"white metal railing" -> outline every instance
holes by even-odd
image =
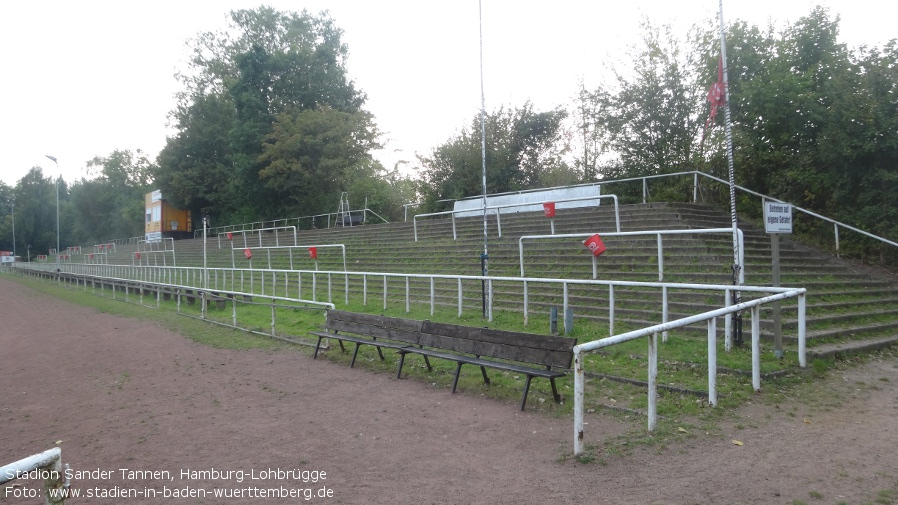
[[[318,249],[337,248],[341,249],[343,269],[347,270],[346,251],[345,244],[313,244],[309,245],[281,246],[270,246],[253,248],[256,250],[261,250],[266,251],[268,264],[267,269],[271,269],[271,251],[287,251],[289,262],[289,269],[293,270],[294,268],[292,251],[298,249],[307,250]],[[235,251],[241,248],[232,246],[231,252],[232,262],[232,268],[236,268]],[[318,265],[317,258],[315,258],[315,270],[318,270]],[[251,270],[252,268],[252,260],[248,259]]]
[[[67,474],[70,468],[68,464],[63,466],[61,459],[61,450],[58,446],[45,451],[0,467],[0,485],[20,478],[46,481],[44,485],[45,492],[44,503],[48,505],[53,504],[62,504],[67,496],[70,483]],[[4,498],[38,498],[37,490],[13,486],[4,488]]]
[[[433,213],[419,214],[413,216],[413,221],[414,241],[418,242],[417,225],[417,219],[420,218],[444,215],[450,215],[452,224],[453,240],[457,240],[456,214],[474,212],[470,209],[463,209]],[[574,201],[595,200],[611,198],[614,202],[616,230],[620,232],[619,202],[616,195],[601,195],[554,200],[555,203],[561,203]],[[497,220],[498,236],[501,237],[501,225],[500,216],[502,208],[523,207],[530,207],[541,204],[539,202],[530,202],[526,203],[519,203],[494,206],[486,206],[487,211],[493,210]]]
[[[800,367],[806,367],[806,289],[791,289],[776,294],[699,314],[669,322],[577,345],[573,348],[574,356],[575,405],[574,410],[574,454],[581,454],[584,449],[584,423],[585,381],[584,363],[585,353],[643,337],[648,337],[648,431],[654,431],[657,415],[657,397],[658,333],[707,320],[708,350],[708,374],[709,404],[715,407],[717,403],[716,376],[717,371],[716,358],[716,318],[745,310],[751,310],[752,344],[752,384],[755,391],[759,391],[761,387],[760,368],[760,305],[794,297],[798,297],[798,357]]]
[[[95,277],[167,284],[188,289],[229,290],[233,292],[287,297],[318,302],[318,284],[326,281],[327,291],[326,303],[333,303],[333,277],[343,277],[344,303],[348,304],[351,283],[361,284],[362,303],[368,306],[370,278],[382,279],[383,310],[388,308],[389,281],[404,283],[405,312],[410,312],[412,293],[409,280],[425,281],[429,286],[429,302],[431,315],[436,309],[436,281],[456,287],[458,316],[463,314],[464,282],[476,282],[478,295],[481,281],[488,284],[487,319],[493,321],[493,282],[505,282],[521,285],[523,325],[529,324],[530,303],[529,294],[531,286],[539,286],[541,292],[554,288],[561,291],[561,302],[565,315],[570,307],[569,289],[573,286],[608,290],[608,335],[614,335],[616,318],[616,291],[622,288],[642,288],[659,290],[662,294],[660,311],[663,317],[669,314],[670,292],[674,290],[703,291],[722,294],[726,304],[730,302],[732,292],[765,294],[790,292],[796,288],[656,282],[512,277],[505,277],[367,272],[216,268],[184,267],[65,264],[67,265],[15,264],[19,268],[50,271],[60,268],[62,272]],[[732,349],[731,317],[725,319],[726,331],[726,350]],[[303,291],[311,285],[311,297],[304,296]],[[207,286],[203,280],[210,279]]]
[[[339,212],[335,212],[288,218],[282,218],[269,220],[218,226],[206,228],[209,235],[219,235],[228,232],[233,232],[256,231],[263,228],[278,227],[280,223],[284,223],[280,227],[288,226],[290,222],[295,222],[297,227],[304,221],[309,221],[309,227],[315,229],[318,219],[327,219],[326,227],[336,226]],[[349,211],[354,214],[363,213],[363,220],[367,222],[367,215],[370,214],[380,219],[384,222],[390,222],[376,212],[368,208]],[[202,230],[194,230],[194,238],[201,236]]]
[[[693,175],[693,202],[698,202],[699,175],[703,177],[728,186],[729,182],[714,176],[698,171],[690,171],[667,174],[603,181],[603,184],[609,184],[629,182],[641,180],[643,188],[643,203],[646,203],[648,195],[648,180],[652,179]],[[793,210],[822,221],[832,224],[834,229],[834,243],[836,255],[840,255],[839,229],[843,228],[894,247],[898,247],[898,243],[824,216],[798,206],[790,204]],[[761,199],[783,203],[790,203],[784,201],[749,189],[735,184],[734,188]]]
[[[732,235],[733,228],[709,228],[707,229],[670,230],[660,230],[612,233],[601,233],[601,237],[624,237],[657,236],[658,281],[664,281],[664,269],[663,236],[699,234],[725,234]],[[597,233],[587,233],[550,235],[527,235],[519,237],[519,261],[521,277],[525,276],[524,263],[524,241],[547,240],[551,239],[588,238]],[[740,265],[744,265],[744,236],[741,229],[737,229]],[[593,279],[597,279],[597,257],[591,254],[592,259]],[[741,268],[739,283],[744,284],[745,268]]]
[[[655,179],[686,176],[693,176],[692,201],[697,203],[699,188],[699,176],[703,177],[728,186],[729,182],[719,178],[700,171],[687,171],[667,174],[661,174],[629,178],[604,180],[600,182],[587,183],[563,187],[570,188],[609,185],[638,181],[642,182],[642,202],[647,203],[649,195],[649,181]],[[881,237],[852,226],[821,215],[809,210],[790,204],[794,210],[811,217],[832,224],[834,232],[834,245],[836,256],[840,255],[840,228],[851,231],[893,247],[898,247],[898,242]],[[735,184],[734,188],[761,199],[785,203],[789,203],[773,197],[759,193]],[[413,203],[402,205],[407,212],[408,207],[421,204]],[[489,195],[498,196],[504,194],[523,193],[525,192],[513,192]],[[542,191],[555,188],[544,188],[536,191]],[[433,213],[437,215],[441,213]]]
[[[616,195],[611,194],[607,195],[601,195],[585,197],[581,197],[561,199],[554,200],[554,203],[561,203],[579,201],[593,200],[607,198],[613,199],[615,215],[616,231],[620,233],[620,220],[618,199]],[[533,203],[518,203],[514,204],[508,204],[493,206],[488,206],[487,209],[496,209],[495,213],[497,222],[498,237],[502,237],[501,224],[501,209],[506,208],[510,208],[526,206],[533,206]],[[554,235],[554,221],[552,224],[552,232]]]
[[[278,226],[274,227],[262,228],[249,230],[229,231],[225,232],[227,240],[232,242],[232,249],[234,248],[233,235],[243,235],[244,248],[249,247],[247,240],[247,234],[254,234],[258,233],[259,241],[259,245],[254,247],[263,247],[263,236],[262,232],[273,232],[275,239],[275,245],[279,246],[279,240],[280,231],[292,231],[293,239],[293,246],[297,245],[298,240],[296,226]],[[218,248],[221,249],[221,234],[217,235],[218,244]]]

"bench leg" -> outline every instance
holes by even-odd
[[[355,343],[355,348],[351,362],[350,367],[353,368],[356,360],[359,349],[361,344],[359,343]]]
[[[456,391],[457,385],[459,379],[460,373],[461,368],[463,363],[459,361],[457,364],[457,367],[455,375],[452,390],[453,395]]]
[[[488,385],[490,384],[490,380],[486,372],[486,371],[485,367],[482,366],[480,367],[484,381],[484,383]]]
[[[384,361],[385,359],[385,358],[382,352],[381,347],[377,346],[376,347],[377,351],[381,360]]]
[[[525,407],[528,393],[529,393],[529,389],[532,377],[528,374],[527,376],[523,392],[522,400],[520,406],[520,410],[523,411]]]
[[[423,355],[424,360],[428,370],[430,372],[432,371],[432,367],[428,357],[429,356]]]
[[[341,351],[345,353],[346,351],[342,340],[338,340],[339,346],[340,344]]]
[[[552,388],[554,398],[556,403],[561,403],[561,397],[557,390],[555,382],[554,377],[550,377],[550,380]]]
[[[400,359],[397,372],[396,379],[400,379],[401,377],[401,372],[404,364],[404,360],[406,355],[406,353],[402,352],[400,352]]]
[[[319,336],[318,339],[318,341],[316,345],[315,350],[313,357],[313,359],[317,359],[317,355],[319,351],[320,345],[323,338],[324,337]]]

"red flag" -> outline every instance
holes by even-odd
[[[317,247],[309,247],[309,254],[311,259],[317,259]]]
[[[705,131],[716,117],[718,107],[723,107],[726,103],[726,96],[725,85],[723,79],[723,66],[722,55],[720,55],[718,63],[718,81],[712,84],[708,92],[707,99],[710,103],[710,113],[705,125]]]
[[[555,202],[548,202],[543,204],[545,217],[550,218],[555,217],[556,211]]]

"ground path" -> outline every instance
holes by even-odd
[[[0,276],[0,373],[3,383],[0,411],[0,465],[60,444],[64,459],[75,470],[113,470],[111,479],[75,481],[75,489],[169,490],[226,488],[247,494],[246,488],[330,489],[333,498],[314,498],[308,502],[362,504],[484,503],[700,504],[898,503],[898,359],[891,354],[835,375],[825,383],[841,401],[828,409],[804,405],[788,411],[764,405],[748,405],[713,435],[698,434],[675,446],[640,448],[627,455],[603,457],[600,462],[581,464],[566,457],[572,446],[572,422],[473,395],[455,394],[418,382],[316,360],[299,351],[235,351],[210,348],[146,322],[101,313],[38,292]],[[302,478],[250,480],[250,470],[262,477],[269,468],[326,472],[325,480],[304,483]],[[588,436],[614,435],[626,427],[611,415],[589,415]],[[305,499],[215,498],[210,495],[181,503],[300,503]],[[180,471],[245,470],[244,478],[185,480]],[[69,499],[66,503],[171,503],[175,500],[160,498]],[[121,469],[169,472],[173,481],[122,478]],[[0,503],[41,503],[0,495]],[[38,483],[20,482],[20,490]]]

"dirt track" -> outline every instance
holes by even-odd
[[[107,492],[131,490],[158,497],[69,499],[66,503],[171,503],[179,500],[160,497],[164,491],[209,491],[207,497],[179,501],[186,503],[289,503],[298,502],[412,504],[435,503],[765,504],[770,503],[898,503],[898,359],[892,355],[832,377],[826,385],[837,390],[842,404],[827,410],[800,405],[792,410],[749,404],[721,434],[699,434],[674,447],[636,449],[630,455],[600,457],[601,462],[582,464],[565,457],[571,451],[572,423],[470,394],[455,394],[417,382],[316,360],[298,351],[236,351],[212,349],[148,323],[100,313],[45,295],[0,277],[0,372],[4,381],[0,421],[0,465],[46,449],[60,440],[64,459],[76,471],[111,471],[110,479],[73,481],[74,490]],[[588,417],[587,436],[591,441],[629,429],[612,416],[595,414]],[[332,498],[251,498],[254,489],[331,491]],[[232,472],[229,478],[189,480],[189,470]],[[123,469],[168,472],[162,480],[120,473]],[[210,494],[215,487],[243,493],[243,498],[215,498]],[[9,491],[0,488],[0,503],[41,503],[40,499],[3,498]],[[36,481],[18,481],[17,494],[41,485]],[[278,479],[277,469],[307,472]],[[306,482],[315,470],[327,474],[316,482]]]

